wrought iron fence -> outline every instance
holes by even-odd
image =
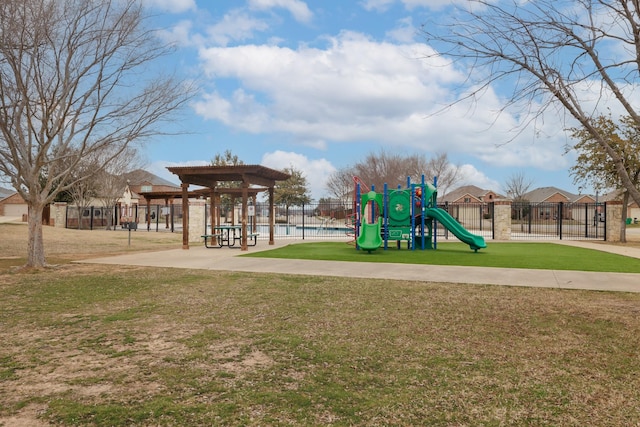
[[[443,203],[438,205],[438,208],[443,209],[461,225],[471,233],[482,236],[486,239],[493,239],[493,204],[489,203]],[[437,240],[456,240],[455,236],[441,224],[437,222]]]
[[[173,232],[177,230],[182,230],[182,219],[183,213],[182,204],[172,204],[168,205],[150,205],[148,211],[146,206],[137,206],[136,212],[133,216],[134,220],[137,220],[137,228],[150,231],[169,231]]]
[[[274,235],[275,239],[334,240],[354,240],[355,221],[352,207],[338,202],[328,203],[322,203],[305,204],[302,206],[274,206]],[[250,232],[259,234],[258,239],[269,239],[269,225],[270,217],[268,205],[263,203],[259,203],[254,207],[250,207],[248,225]],[[241,217],[239,206],[234,209],[223,209],[221,223],[239,223]],[[206,205],[206,227],[203,223],[203,229],[209,230],[211,225],[210,206]]]
[[[97,207],[93,206],[83,208],[75,206],[67,206],[66,213],[66,228],[79,229],[86,229],[90,230],[97,229],[105,229],[115,223],[114,213],[114,209],[112,208],[101,206]]]
[[[606,205],[602,203],[542,203],[514,202],[511,206],[511,240],[547,240],[564,239],[568,240],[593,239],[604,240],[606,227]],[[297,206],[275,206],[274,211],[274,238],[279,239],[334,240],[355,241],[355,217],[353,208],[349,203],[323,202]],[[126,228],[129,222],[136,222],[137,229],[153,231],[182,231],[182,204],[173,204],[166,206],[162,205],[136,206],[128,213],[119,212],[118,208],[93,207],[83,208],[67,206],[67,228],[86,229]],[[438,205],[466,229],[489,240],[494,238],[494,203],[445,203]],[[248,226],[251,232],[260,234],[258,239],[266,240],[269,236],[270,211],[267,203],[258,203],[249,209],[250,216]],[[223,223],[239,223],[241,216],[240,206],[223,210],[220,217]],[[441,224],[437,222],[436,235],[437,240],[456,240],[455,236]],[[211,223],[210,206],[206,204],[204,221],[201,225],[204,233],[210,229]]]
[[[604,240],[606,227],[605,203],[545,203],[513,202],[511,208],[511,240],[551,240],[555,239],[566,240],[581,240],[585,239]]]

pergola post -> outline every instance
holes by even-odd
[[[147,231],[150,231],[150,224],[151,218],[150,205],[151,207],[150,199],[147,199],[146,219],[147,225]]]
[[[182,194],[182,204],[183,216],[182,220],[183,232],[183,249],[189,249],[189,208],[188,191],[189,183],[181,182]]]
[[[163,216],[165,216],[165,228],[168,229],[169,229],[169,217],[168,213],[169,203],[170,198],[165,198],[165,208],[164,213],[167,213]]]
[[[249,182],[243,182],[242,187],[242,195],[241,232],[241,251],[248,251],[247,240],[247,236],[248,214],[248,192]]]
[[[274,200],[274,187],[270,185],[269,190],[269,245],[274,245],[274,232],[275,223]]]
[[[218,224],[219,226],[217,219],[216,220],[217,214],[217,210],[218,208],[216,202],[216,189],[212,188],[210,193],[209,194],[209,198],[211,202],[211,206],[209,209],[209,215],[211,218],[211,234],[213,234],[213,230]]]

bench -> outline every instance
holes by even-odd
[[[204,238],[204,243],[206,248],[215,248],[222,247],[222,242],[220,241],[221,235],[222,234],[205,234],[200,237]],[[209,239],[211,240],[212,244],[214,243],[217,245],[209,245]]]
[[[245,236],[247,236],[247,246],[256,246],[257,242],[257,238],[259,235],[259,233],[249,233]],[[242,240],[242,236],[237,236],[236,235],[235,240],[241,242]]]
[[[247,245],[250,246],[256,246],[257,242],[257,238],[259,235],[259,233],[250,233],[248,234],[247,235]],[[251,241],[254,243],[249,243]]]

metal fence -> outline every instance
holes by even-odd
[[[114,224],[114,209],[106,207],[95,207],[93,206],[82,208],[75,206],[67,206],[66,213],[66,228],[79,229],[86,229],[90,230],[97,229],[104,229]]]
[[[486,239],[493,239],[493,203],[444,203],[438,204],[438,208],[443,209],[461,225],[471,233],[482,236]],[[437,240],[455,240],[456,237],[439,223],[437,223]]]
[[[182,204],[172,204],[168,205],[150,205],[147,213],[147,206],[137,206],[137,212],[132,216],[137,219],[137,228],[150,231],[169,231],[173,232],[177,230],[182,230]]]
[[[542,203],[514,202],[511,206],[511,240],[604,240],[606,227],[606,203]],[[351,205],[324,202],[297,206],[276,206],[274,210],[275,216],[274,238],[279,239],[332,240],[355,241],[355,216]],[[166,206],[158,205],[138,206],[126,216],[116,208],[96,207],[80,208],[67,206],[67,228],[86,229],[104,229],[114,225],[116,229],[127,229],[127,222],[135,222],[138,230],[182,232],[182,204],[174,204]],[[470,232],[490,240],[494,238],[494,203],[445,203],[438,205]],[[269,238],[269,208],[265,202],[250,206],[249,228],[252,233],[258,233],[261,240]],[[239,223],[241,218],[240,207],[223,211],[221,221]],[[452,233],[438,223],[436,229],[438,241],[457,240]],[[204,222],[201,226],[204,235],[210,230],[210,206],[206,205]]]
[[[328,240],[355,240],[354,233],[355,228],[354,221],[353,208],[340,203],[314,203],[301,206],[274,206],[275,219],[274,238],[281,239]],[[270,218],[269,209],[267,204],[258,203],[255,207],[249,206],[250,215],[248,225],[250,232],[259,234],[258,239],[268,239]],[[238,206],[232,212],[230,208],[222,211],[221,223],[239,223],[241,216],[240,210]],[[210,230],[210,206],[206,205],[206,225],[203,223],[203,230]]]
[[[67,206],[66,213],[66,228],[91,230],[96,229],[128,229],[130,223],[135,224],[135,228],[152,231],[174,231],[182,228],[182,205],[151,205],[147,211],[147,206],[133,206],[130,212],[121,212],[118,206],[113,207],[93,206],[82,208],[75,206]]]
[[[606,220],[606,205],[602,203],[543,203],[513,202],[511,210],[511,240],[552,240],[556,239],[563,240],[582,240],[586,239],[599,240],[605,240]]]

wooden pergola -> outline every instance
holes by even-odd
[[[168,167],[167,169],[179,177],[181,181],[183,214],[183,249],[189,249],[189,184],[197,185],[205,188],[197,191],[197,193],[210,196],[211,206],[211,220],[212,228],[217,222],[219,217],[216,213],[216,203],[219,199],[220,195],[225,194],[242,198],[241,221],[241,250],[247,251],[248,198],[254,196],[260,191],[269,191],[269,212],[273,213],[274,203],[274,188],[277,181],[283,181],[290,178],[289,174],[259,165],[236,165],[234,166],[202,166]],[[269,214],[269,244],[274,245],[274,231],[275,221],[274,214]],[[236,188],[218,187],[219,182],[240,182],[242,187]],[[251,186],[261,186],[256,188]]]

